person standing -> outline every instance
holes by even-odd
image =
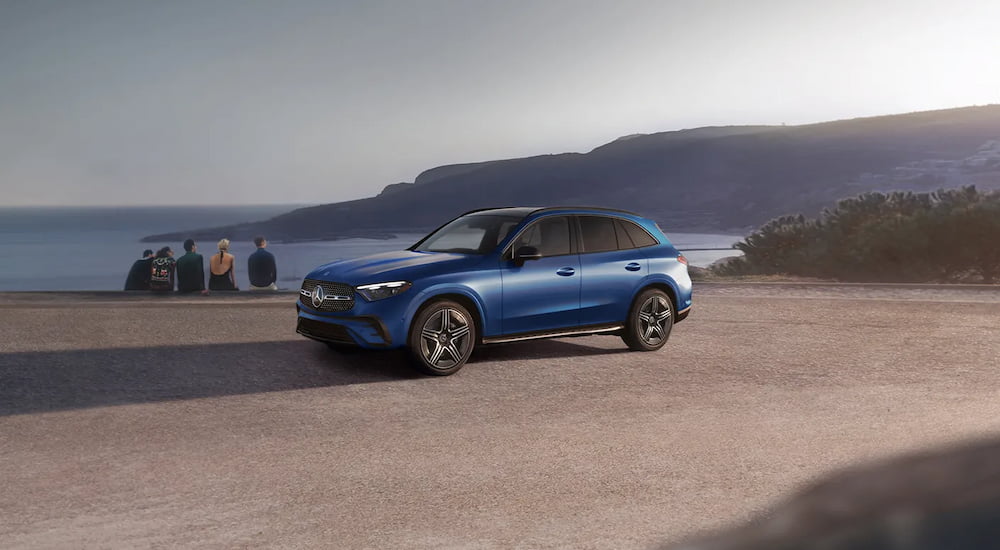
[[[175,284],[176,262],[173,257],[173,252],[169,246],[165,246],[157,252],[151,263],[150,290],[158,292],[168,292],[174,290]]]
[[[230,244],[229,240],[224,238],[219,241],[218,245],[219,253],[211,255],[210,262],[209,290],[228,290],[232,291],[239,290],[236,284],[234,270],[235,257],[228,252]]]
[[[262,236],[256,236],[254,240],[257,250],[248,257],[248,271],[250,283],[250,290],[278,290],[276,283],[276,264],[274,255],[266,250],[267,240]]]
[[[143,251],[141,259],[135,261],[130,269],[125,283],[124,290],[149,290],[150,286],[151,268],[151,264],[153,260],[153,252],[150,248]]]
[[[186,253],[177,260],[176,268],[177,276],[177,290],[180,292],[190,292],[205,291],[204,258],[197,251],[196,243],[191,239],[187,239],[183,244]]]

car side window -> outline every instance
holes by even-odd
[[[626,230],[633,244],[638,248],[655,245],[660,243],[645,230],[633,222],[626,220],[618,220]]]
[[[512,249],[514,251],[523,246],[535,247],[543,257],[564,255],[570,253],[570,241],[569,218],[565,216],[543,218],[535,222],[523,231],[513,244]]]
[[[606,216],[580,216],[579,219],[582,241],[582,253],[588,253],[618,250],[618,242],[614,225],[614,219]]]
[[[615,227],[617,236],[618,250],[625,250],[637,248],[630,238],[628,233],[623,224],[622,220],[618,219],[615,219]]]
[[[514,221],[504,222],[497,233],[497,237],[494,246],[499,245],[503,240],[507,238],[512,231],[516,228],[520,221]]]

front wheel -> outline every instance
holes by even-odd
[[[668,340],[673,323],[672,303],[668,295],[659,289],[650,289],[641,293],[635,300],[629,312],[624,333],[621,338],[632,351],[654,351],[660,349]]]
[[[441,376],[453,374],[462,368],[471,354],[476,340],[475,325],[471,315],[465,307],[455,302],[444,300],[433,303],[423,309],[415,318],[411,326],[408,342],[409,350],[413,364],[419,370],[427,374]]]

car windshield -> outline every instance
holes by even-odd
[[[428,236],[411,249],[422,252],[441,252],[484,255],[495,249],[522,220],[524,216],[485,214],[472,214],[454,220]]]

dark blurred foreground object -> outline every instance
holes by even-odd
[[[962,446],[913,454],[870,465],[846,470],[816,484],[747,525],[701,539],[669,547],[674,550],[969,550],[1000,548],[1000,440],[995,439]]]

